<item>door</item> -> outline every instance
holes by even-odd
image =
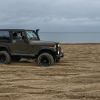
[[[25,37],[25,32],[23,31],[13,31],[12,33],[11,31],[12,39],[11,50],[13,55],[25,55],[29,54],[29,50],[27,49],[29,49],[29,45],[27,41],[26,43],[23,38],[23,34]]]

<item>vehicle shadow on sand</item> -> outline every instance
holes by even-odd
[[[22,66],[37,66],[37,62],[36,64],[35,60],[22,59],[18,62],[19,61],[15,61],[11,62],[11,64],[9,65],[14,66],[19,66],[17,65]]]

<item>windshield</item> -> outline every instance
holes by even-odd
[[[38,40],[38,36],[32,31],[26,31],[27,36],[29,40]]]

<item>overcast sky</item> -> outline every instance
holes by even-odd
[[[0,28],[22,28],[33,29],[39,28],[42,30],[40,31],[49,32],[88,32],[100,32],[100,0],[0,0]]]

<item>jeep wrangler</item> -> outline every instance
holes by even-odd
[[[16,29],[0,29],[0,64],[8,64],[12,62],[10,61],[20,61],[21,58],[35,59],[35,61],[36,61],[38,65],[45,66],[49,66],[54,64],[55,63],[60,61],[61,57],[65,56],[64,55],[62,50],[59,44],[60,43],[52,42],[44,41],[40,40],[38,33],[39,29],[35,30]]]

